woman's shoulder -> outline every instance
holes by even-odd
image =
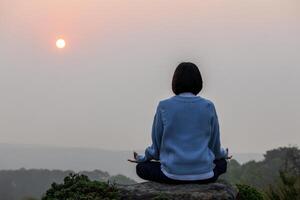
[[[215,106],[214,105],[213,101],[207,98],[201,97],[205,103],[206,101],[206,103],[211,106]]]
[[[213,101],[209,99],[205,98],[202,97],[203,101],[210,110],[215,110],[215,105]]]
[[[173,97],[175,96],[171,96],[171,97],[164,98],[160,100],[159,99],[158,106],[160,106],[166,105],[172,102],[173,101]]]

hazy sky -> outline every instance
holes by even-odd
[[[298,0],[211,0],[207,1],[175,0],[52,0],[0,0],[0,142],[5,143],[43,144],[48,145],[90,147],[109,149],[142,149],[149,144],[153,117],[158,101],[171,96],[171,81],[174,69],[179,62],[184,61],[196,62],[203,74],[205,87],[201,95],[214,101],[219,115],[223,145],[230,148],[234,152],[261,152],[274,147],[291,144],[300,144],[299,120],[300,116],[300,4]],[[65,38],[67,45],[65,49],[59,50],[55,48],[55,40],[60,37]]]

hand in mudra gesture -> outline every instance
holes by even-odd
[[[227,156],[225,159],[229,160],[232,159],[233,156],[231,155],[229,155],[229,151],[228,148],[226,148]]]
[[[128,161],[134,163],[138,163],[137,159],[138,153],[134,151],[133,150],[133,155],[134,159],[128,159]],[[231,155],[229,155],[229,150],[230,149],[226,148],[227,156],[225,159],[229,160],[232,159],[233,156]]]
[[[134,159],[128,159],[129,162],[138,163],[137,160],[138,153],[134,151],[133,150],[133,155]]]

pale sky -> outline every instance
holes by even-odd
[[[300,116],[300,36],[300,4],[298,0],[212,0],[208,1],[176,0],[64,0],[0,0],[0,143],[36,144],[62,146],[89,147],[120,150],[143,149],[150,144],[152,120],[158,101],[173,95],[171,91],[171,81],[174,69],[182,61],[193,61],[199,66],[204,78],[204,90],[200,95],[215,102],[219,117],[223,145],[230,148],[232,152],[260,152],[280,146],[300,144],[299,120]],[[66,49],[56,49],[55,40],[62,36],[67,42]]]

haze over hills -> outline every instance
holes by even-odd
[[[132,157],[132,151],[115,151],[91,148],[71,148],[57,147],[34,145],[8,144],[0,144],[0,170],[7,169],[18,169],[22,168],[31,169],[52,169],[69,170],[80,171],[84,170],[91,171],[95,169],[99,169],[113,175],[122,174],[138,181],[140,180],[135,173],[135,164],[127,162],[127,159]],[[252,160],[259,160],[263,158],[262,154],[256,153],[238,153],[233,155],[238,162],[243,163]]]

